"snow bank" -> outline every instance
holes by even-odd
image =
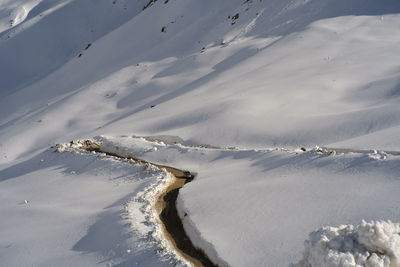
[[[213,244],[206,239],[202,234],[202,233],[198,228],[196,224],[190,217],[190,211],[185,208],[184,200],[178,196],[176,204],[178,212],[185,230],[186,234],[190,237],[192,243],[195,247],[200,249],[204,251],[208,258],[215,264],[219,266],[229,266],[229,264],[224,260],[221,257]]]
[[[302,260],[295,266],[300,267],[323,266],[389,266],[394,267],[400,266],[400,224],[389,221],[373,221],[369,223],[363,221],[360,225],[355,226],[351,225],[342,225],[338,227],[325,227],[310,234],[310,239],[305,242],[305,251]]]

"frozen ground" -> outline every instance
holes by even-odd
[[[194,237],[215,260],[235,266],[297,263],[301,259],[304,241],[310,232],[324,226],[337,227],[342,224],[360,225],[362,219],[399,221],[398,196],[399,158],[381,151],[400,151],[400,104],[400,2],[396,0],[217,0],[180,0],[158,1],[143,11],[148,0],[0,0],[0,211],[7,215],[0,218],[1,261],[8,266],[56,264],[60,266],[79,265],[106,265],[131,264],[133,259],[115,246],[117,238],[105,243],[98,231],[90,232],[90,225],[103,225],[102,214],[110,209],[114,215],[105,218],[116,237],[126,230],[115,215],[127,199],[145,188],[142,182],[155,180],[140,179],[115,187],[109,181],[111,177],[135,175],[136,168],[114,168],[114,163],[101,164],[81,156],[51,154],[47,149],[55,144],[102,135],[127,138],[112,139],[140,156],[198,172],[197,180],[183,189],[178,202],[181,212],[188,213],[185,224]],[[315,146],[378,151],[332,155],[309,150]],[[158,136],[169,146],[161,146],[128,136]],[[154,266],[159,258],[144,252],[137,254],[142,261],[147,255]],[[92,238],[88,245],[76,246],[79,240],[88,235]],[[242,149],[199,149],[199,145],[224,148],[237,147]],[[174,146],[173,142],[184,143],[188,147]],[[87,170],[70,175],[75,168]],[[117,256],[103,256],[112,250]],[[308,148],[306,153],[301,153],[300,147]]]

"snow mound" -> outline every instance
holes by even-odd
[[[400,266],[400,224],[389,221],[373,221],[369,223],[363,221],[360,225],[355,226],[351,225],[344,225],[337,227],[324,227],[310,234],[309,240],[305,241],[305,249],[302,260],[294,266],[299,267],[324,266],[385,266],[396,267]]]

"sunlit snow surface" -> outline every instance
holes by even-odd
[[[143,11],[148,0],[0,0],[0,260],[7,266],[60,266],[127,265],[148,260],[147,265],[166,264],[153,252],[138,254],[126,253],[127,246],[121,244],[120,234],[131,228],[120,225],[118,213],[130,197],[143,192],[145,179],[133,180],[119,187],[108,181],[137,175],[137,169],[121,169],[76,155],[50,153],[47,149],[54,144],[101,135],[129,137],[112,140],[141,157],[197,172],[197,179],[183,189],[178,200],[180,211],[189,213],[184,223],[197,244],[202,246],[215,261],[236,266],[282,266],[300,261],[309,233],[324,226],[338,227],[343,224],[359,225],[362,219],[399,221],[399,159],[382,151],[400,151],[400,2],[396,0],[252,0],[161,0]],[[362,149],[373,152],[330,155],[309,150],[317,145],[323,147]],[[128,136],[163,136],[164,146]],[[174,141],[193,147],[175,146]],[[145,186],[155,185],[152,177]],[[308,148],[304,154],[299,147]]]
[[[342,225],[338,227],[325,227],[310,234],[310,239],[305,242],[306,247],[303,260],[295,266],[302,267],[319,266],[323,267],[328,266],[372,266],[376,267],[393,266],[400,266],[400,224],[384,221],[373,221],[369,223],[364,221],[359,225]]]
[[[150,166],[144,166],[116,160],[100,154],[80,153],[68,148],[59,153],[53,148],[41,152],[30,158],[26,158],[9,165],[0,165],[0,211],[2,215],[0,221],[0,250],[1,266],[140,266],[183,266],[184,264],[173,255],[160,237],[160,228],[155,221],[155,214],[151,207],[158,192],[169,179],[166,172]]]
[[[33,151],[54,143],[102,134],[175,135],[198,144],[209,144],[217,146],[242,146],[255,148],[280,146],[293,147],[324,145],[353,140],[345,146],[355,144],[371,149],[385,147],[400,148],[397,136],[400,122],[399,88],[400,66],[400,2],[391,0],[353,0],[351,5],[345,0],[303,1],[250,1],[244,5],[242,0],[201,1],[189,0],[161,1],[141,12],[145,1],[85,1],[44,1],[34,9],[31,17],[12,29],[2,32],[0,43],[0,141],[3,148],[1,161],[14,159],[28,151]],[[232,15],[240,13],[239,19],[232,26]],[[166,32],[160,31],[166,25]]]
[[[338,226],[344,224],[360,224],[362,220],[385,220],[400,221],[400,201],[398,193],[400,189],[400,157],[387,155],[383,152],[335,154],[313,150],[309,151],[278,149],[252,150],[204,148],[149,142],[142,138],[130,137],[116,138],[104,137],[102,149],[128,156],[136,156],[156,163],[171,165],[197,173],[195,180],[184,187],[180,192],[177,203],[187,231],[196,245],[202,247],[214,261],[222,265],[241,266],[287,266],[300,260],[303,250],[303,242],[307,239],[310,232],[324,226]]]

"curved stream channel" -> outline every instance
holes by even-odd
[[[79,141],[79,149],[85,151],[91,152],[93,151],[106,154],[108,156],[123,160],[128,160],[137,164],[146,165],[152,165],[158,168],[164,169],[173,176],[173,182],[168,185],[157,197],[156,202],[153,207],[158,215],[155,221],[160,225],[164,237],[179,256],[184,259],[192,266],[200,266],[211,267],[218,266],[211,261],[203,250],[195,247],[185,232],[181,219],[178,214],[176,203],[180,188],[194,179],[194,175],[188,171],[182,170],[169,166],[157,164],[130,156],[125,157],[118,154],[101,150],[100,144],[90,140]],[[326,153],[330,155],[338,153],[358,153],[377,154],[379,151],[373,150],[339,149],[335,148],[317,147],[312,150],[317,153]],[[393,151],[380,152],[386,155],[400,156],[400,152]],[[70,144],[77,144],[72,142]]]
[[[185,231],[176,207],[176,202],[180,188],[182,188],[186,183],[190,182],[194,179],[194,175],[188,171],[178,169],[173,167],[157,164],[133,157],[123,157],[115,153],[106,152],[101,150],[100,145],[90,140],[86,140],[82,144],[81,150],[91,152],[93,151],[101,153],[124,160],[129,160],[141,165],[149,164],[159,168],[164,168],[168,172],[172,174],[175,179],[157,198],[157,201],[154,207],[159,215],[158,222],[162,227],[164,237],[169,241],[176,252],[178,254],[193,266],[215,267],[218,266],[211,261],[207,256],[204,251],[194,246]]]

